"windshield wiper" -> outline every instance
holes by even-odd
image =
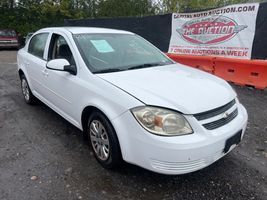
[[[147,63],[134,66],[128,68],[127,70],[138,69],[146,68],[150,67],[161,66],[169,64],[170,63],[164,62],[158,62],[154,63]]]
[[[123,71],[123,69],[115,68],[111,68],[107,69],[104,69],[93,72],[96,74],[99,73],[103,73],[116,72]]]
[[[131,66],[127,68],[114,68],[104,69],[93,72],[94,73],[96,74],[101,73],[105,73],[116,72],[129,70],[138,69],[147,68],[149,67],[162,66],[170,64],[172,64],[172,62],[156,62],[154,63],[148,63],[132,66]]]

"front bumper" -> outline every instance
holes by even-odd
[[[0,48],[19,48],[20,46],[20,44],[18,43],[0,43]]]
[[[154,135],[143,129],[135,119],[130,111],[127,112],[112,121],[113,124],[118,136],[121,148],[123,159],[127,162],[137,165],[152,171],[164,174],[183,174],[199,170],[211,164],[225,155],[224,151],[226,140],[242,130],[242,138],[246,128],[248,116],[244,107],[240,104],[238,104],[238,111],[239,113],[237,117],[229,123],[221,127],[211,131],[206,129],[192,116],[185,116],[194,130],[194,133],[190,135],[167,137]],[[234,144],[227,153],[231,151],[235,146]]]

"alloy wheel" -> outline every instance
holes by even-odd
[[[22,84],[21,82],[22,88],[22,92],[24,97],[26,101],[29,101],[30,97],[30,93],[28,84],[26,80],[24,79],[22,79]]]
[[[103,124],[98,120],[93,120],[90,124],[90,138],[93,149],[96,155],[100,160],[105,161],[109,158],[110,150],[110,144],[108,134]]]

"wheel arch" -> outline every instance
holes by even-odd
[[[90,115],[93,111],[99,111],[103,113],[101,110],[94,106],[89,105],[91,106],[86,106],[83,110],[81,116],[81,123],[83,132],[85,132],[86,124],[87,124],[87,120]]]
[[[86,133],[86,131],[87,121],[91,113],[94,113],[92,112],[97,111],[103,114],[109,122],[115,133],[119,144],[119,148],[122,156],[123,152],[121,150],[121,144],[119,138],[119,137],[115,128],[112,122],[112,121],[106,113],[99,108],[93,105],[89,105],[85,107],[82,112],[81,116],[81,120],[82,130],[85,135]]]
[[[21,76],[24,75],[25,77],[25,75],[22,69],[19,69],[18,71],[20,79],[21,79]]]
[[[88,118],[92,112],[97,111],[102,113],[107,119],[112,126],[115,131],[114,125],[113,127],[112,121],[109,115],[104,111],[98,107],[94,105],[89,105],[85,107],[82,112],[81,117],[81,121],[82,129],[84,132],[87,124],[87,122]]]
[[[31,80],[30,80],[26,70],[23,66],[21,67],[19,67],[18,72],[20,78],[21,80],[21,77],[23,74],[26,78],[30,88],[32,89],[33,88],[32,85]]]

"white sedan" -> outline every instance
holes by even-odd
[[[39,99],[71,123],[80,129],[88,138],[97,161],[105,168],[111,168],[118,167],[123,160],[161,174],[182,174],[192,172],[203,168],[211,164],[231,151],[241,140],[245,132],[247,121],[247,112],[238,100],[235,92],[227,82],[210,74],[176,63],[143,38],[130,32],[116,30],[96,28],[68,27],[42,29],[36,32],[27,43],[18,53],[17,60],[23,95],[26,103],[31,104]]]

